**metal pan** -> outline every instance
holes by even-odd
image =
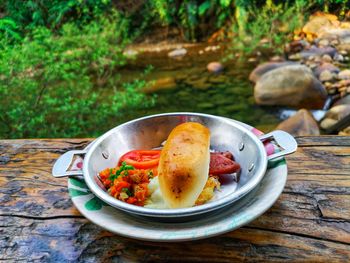
[[[74,176],[82,176],[90,189],[98,198],[116,208],[132,214],[159,220],[170,219],[181,221],[220,209],[233,203],[248,193],[258,185],[266,172],[268,160],[278,158],[296,151],[297,144],[294,138],[284,131],[274,131],[264,135],[259,138],[239,123],[226,118],[206,114],[192,113],[166,113],[141,118],[127,122],[112,129],[104,134],[85,150],[79,151],[70,151],[62,155],[55,163],[52,171],[53,177]],[[115,167],[121,155],[131,150],[138,149],[152,149],[160,146],[167,138],[172,129],[181,123],[190,121],[201,123],[210,129],[211,135],[211,149],[219,151],[228,151],[232,152],[236,160],[241,166],[240,179],[238,183],[233,181],[226,185],[222,185],[221,190],[216,192],[214,198],[208,203],[190,208],[172,209],[153,209],[131,205],[116,199],[106,192],[98,177],[98,173],[106,168]],[[267,157],[263,143],[263,142],[271,137],[283,149],[279,152]],[[83,171],[67,171],[75,154],[84,155]]]

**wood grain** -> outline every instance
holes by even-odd
[[[333,136],[297,137],[299,145],[298,151],[287,158],[289,172],[287,184],[282,195],[270,210],[247,226],[227,234],[194,242],[170,243],[157,243],[132,240],[112,234],[89,222],[79,214],[70,201],[67,191],[67,178],[54,179],[51,175],[52,165],[59,155],[69,150],[84,148],[92,139],[17,140],[0,140],[0,259],[5,261],[42,262],[52,261],[56,262],[75,261],[93,262],[97,261],[154,261],[158,262],[169,261],[231,262],[235,260],[248,261],[301,261],[350,262],[350,137]]]

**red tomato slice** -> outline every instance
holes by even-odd
[[[125,161],[128,165],[132,165],[134,167],[138,169],[147,169],[152,168],[158,166],[161,151],[159,150],[133,150],[128,152],[121,157],[119,161],[119,165],[123,164],[121,163]]]

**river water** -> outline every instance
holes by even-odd
[[[126,113],[124,121],[147,115],[166,112],[177,112],[182,111],[207,113],[227,117],[241,121],[256,127],[265,132],[272,130],[281,121],[278,117],[279,109],[271,107],[263,107],[255,105],[253,95],[253,84],[249,82],[248,78],[249,74],[260,61],[251,62],[235,57],[227,60],[228,51],[220,48],[205,51],[206,46],[202,45],[198,45],[192,48],[187,48],[187,54],[180,58],[168,58],[168,51],[158,52],[144,52],[139,54],[136,60],[132,61],[123,69],[120,72],[123,81],[128,81],[132,80],[144,71],[147,66],[152,65],[153,69],[146,77],[147,80],[156,81],[155,86],[146,88],[148,96],[156,96],[155,105],[150,108],[137,110]],[[207,64],[212,61],[222,61],[225,67],[224,71],[219,74],[210,73],[206,68]]]

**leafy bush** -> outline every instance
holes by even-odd
[[[164,26],[173,26],[178,27],[181,31],[184,39],[194,41],[207,36],[220,28],[228,21],[229,21],[234,12],[234,0],[207,0],[203,1],[185,0],[181,1],[171,0],[155,0],[153,1],[145,1],[143,8],[144,21],[152,21],[151,26],[157,24],[157,23]],[[147,18],[149,15],[151,19]]]
[[[127,39],[128,22],[117,14],[110,19],[99,19],[81,28],[69,23],[64,25],[60,35],[54,35],[46,28],[40,27],[36,29],[20,43],[10,45],[2,40],[2,48],[0,55],[0,137],[11,138],[79,136],[95,136],[108,129],[108,123],[117,123],[123,109],[147,106],[151,101],[146,99],[138,90],[145,85],[145,81],[139,80],[122,85],[115,73],[116,69],[126,64],[127,60],[122,52]],[[101,93],[107,93],[108,97]]]
[[[66,22],[70,22],[74,20],[77,23],[87,23],[97,16],[110,10],[111,4],[111,0],[29,0],[25,1],[21,0],[4,0],[0,5],[5,11],[6,16],[11,18],[18,25],[23,29],[30,30],[40,26],[46,27],[52,29],[57,29]]]
[[[276,4],[271,0],[267,0],[264,5],[257,7],[253,5],[246,5],[246,3],[236,7],[236,21],[233,25],[234,38],[233,39],[233,49],[237,51],[241,51],[246,54],[255,51],[258,47],[273,48],[275,53],[282,53],[284,44],[290,39],[293,34],[294,30],[301,27],[305,20],[306,12],[310,7],[309,1],[297,0],[291,5],[287,2]],[[263,45],[261,43],[262,38],[266,40]]]

